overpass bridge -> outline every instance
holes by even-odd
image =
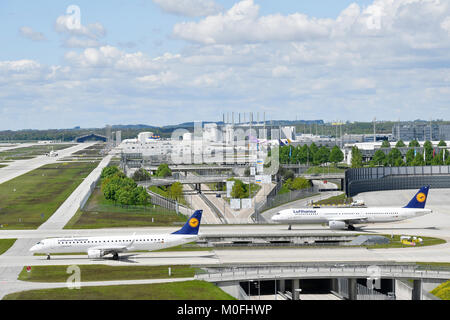
[[[175,177],[165,178],[152,178],[151,180],[139,182],[138,183],[139,186],[147,187],[152,186],[159,186],[170,185],[176,182],[183,184],[189,184],[196,185],[198,188],[202,184],[212,183],[225,182],[232,177],[229,175],[218,175],[214,176],[191,176],[185,177],[181,176],[176,178]],[[199,190],[201,189],[196,189]]]
[[[305,174],[299,175],[302,177],[309,180],[333,180],[331,179],[339,180],[337,179],[341,180],[345,179],[345,173],[328,173],[324,174]]]
[[[376,264],[372,263],[362,264],[344,264],[341,262],[332,263],[312,264],[255,265],[225,266],[220,266],[214,265],[200,267],[208,269],[208,273],[203,273],[195,275],[197,279],[213,282],[230,281],[245,281],[259,279],[265,279],[269,280],[280,279],[290,279],[294,278],[301,279],[347,278],[387,278],[404,279],[425,280],[433,279],[446,280],[450,279],[450,268],[422,266],[407,264]]]
[[[242,291],[241,283],[249,282],[270,282],[275,283],[275,292],[281,292],[285,291],[286,281],[291,281],[291,295],[293,300],[299,300],[300,280],[329,280],[329,291],[345,296],[350,300],[357,300],[364,295],[374,298],[389,299],[389,296],[381,294],[371,288],[365,287],[358,283],[358,279],[365,279],[367,283],[378,284],[383,280],[386,287],[386,279],[389,293],[395,293],[397,280],[413,280],[413,287],[411,295],[412,300],[421,300],[425,293],[422,288],[422,282],[427,281],[445,281],[450,279],[450,268],[441,267],[421,266],[413,264],[397,264],[393,263],[379,264],[359,262],[355,263],[330,262],[318,264],[311,263],[289,264],[247,265],[234,266],[224,265],[199,266],[208,272],[195,274],[195,279],[214,283],[220,286],[229,287],[233,286],[238,288],[238,292]],[[277,282],[279,291],[277,291]]]

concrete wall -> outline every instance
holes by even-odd
[[[345,191],[347,196],[352,197],[359,193],[365,192],[387,190],[417,189],[424,185],[430,185],[434,188],[450,188],[450,166],[421,166],[419,167],[389,167],[367,168],[348,169],[345,174]]]
[[[423,290],[426,292],[430,292],[438,286],[443,283],[447,281],[443,280],[437,280],[439,279],[432,280],[434,279],[430,279],[428,280],[424,280],[422,284],[423,286]]]
[[[395,288],[396,300],[411,300],[412,296],[413,287],[413,283],[403,280],[395,280]],[[441,281],[440,283],[428,280],[426,283],[425,280],[422,284],[422,293],[421,300],[440,300],[439,298],[428,292],[432,290],[444,281]]]
[[[221,282],[216,285],[225,292],[237,299],[240,300],[248,300],[248,296],[245,292],[241,287],[239,282],[237,281],[231,281],[227,282]]]

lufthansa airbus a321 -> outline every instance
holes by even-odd
[[[283,210],[273,216],[271,220],[276,223],[289,224],[289,230],[292,224],[320,224],[327,223],[330,229],[336,229],[341,230],[346,229],[351,230],[355,230],[354,224],[383,223],[394,222],[421,216],[432,213],[431,209],[425,209],[425,206],[430,186],[424,186],[419,190],[406,206],[399,208],[380,207],[364,208],[311,208],[291,209]]]
[[[197,240],[202,214],[202,210],[196,210],[181,229],[170,234],[139,235],[123,236],[113,236],[95,237],[73,238],[69,237],[65,238],[50,238],[42,240],[35,244],[30,250],[31,252],[47,254],[47,259],[50,259],[50,254],[55,253],[68,253],[87,252],[89,258],[94,259],[103,258],[105,255],[112,254],[114,260],[119,260],[119,253],[142,250],[152,251],[180,245]]]

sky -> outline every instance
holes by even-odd
[[[281,0],[147,0],[49,1],[1,0],[0,5],[0,130],[103,127],[107,124],[144,124],[161,126],[191,121],[221,121],[222,113],[265,112],[267,119],[308,119],[370,121],[375,117],[380,120],[449,119],[450,97],[450,0]]]

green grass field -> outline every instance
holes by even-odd
[[[97,265],[80,265],[81,277],[81,281],[100,281],[123,280],[155,279],[178,278],[184,278],[193,277],[198,270],[187,265],[165,266],[119,266]],[[18,279],[23,281],[44,282],[65,282],[70,275],[67,271],[68,266],[33,266],[29,273],[24,266],[20,274]],[[168,267],[171,267],[171,276],[168,275]]]
[[[331,166],[325,167],[318,166],[314,166],[307,169],[306,174],[319,174],[338,173],[343,173],[347,170],[346,169],[338,167]]]
[[[97,187],[92,194],[85,206],[84,211],[79,210],[64,228],[67,229],[85,229],[104,228],[127,227],[170,226],[183,224],[187,219],[184,215],[179,215],[174,211],[169,210],[156,206],[151,205],[147,206],[123,206],[115,205],[110,201],[104,198],[99,187]]]
[[[170,199],[169,192],[164,190],[157,186],[150,186],[148,189],[153,192],[162,196]],[[189,207],[189,205],[186,200],[183,194],[182,196],[177,199],[179,203],[187,207]]]
[[[8,181],[0,185],[0,225],[2,225],[2,229],[35,229],[49,218],[77,187],[83,180],[98,164],[98,162],[84,162],[80,163],[58,163],[44,166]]]
[[[72,289],[64,288],[26,291],[11,294],[4,297],[4,300],[235,300],[235,299],[211,283],[195,280],[193,281],[188,281],[169,283],[138,285],[105,286],[91,287],[83,287],[80,289]]]
[[[74,144],[56,144],[54,145],[38,145],[27,147],[18,148],[0,152],[0,160],[13,160],[30,159],[35,157],[39,155],[43,155],[50,152],[52,150],[56,151],[68,148],[74,146]]]
[[[444,239],[429,237],[421,237],[423,236],[419,237],[422,238],[423,242],[419,243],[418,243],[414,246],[408,245],[401,243],[400,239],[400,235],[394,235],[392,239],[390,235],[380,235],[386,237],[390,239],[390,243],[388,244],[378,244],[376,245],[364,246],[370,249],[374,249],[395,248],[403,248],[420,247],[436,245],[447,243]]]
[[[450,281],[448,281],[443,283],[431,291],[432,294],[439,298],[443,300],[450,300]]]
[[[345,194],[343,192],[343,194],[336,196],[331,197],[326,199],[315,202],[314,201],[314,205],[331,205],[335,204],[338,205],[349,204],[354,200],[351,198],[347,198]]]
[[[18,239],[0,239],[0,255],[1,255],[7,251],[15,242]]]

